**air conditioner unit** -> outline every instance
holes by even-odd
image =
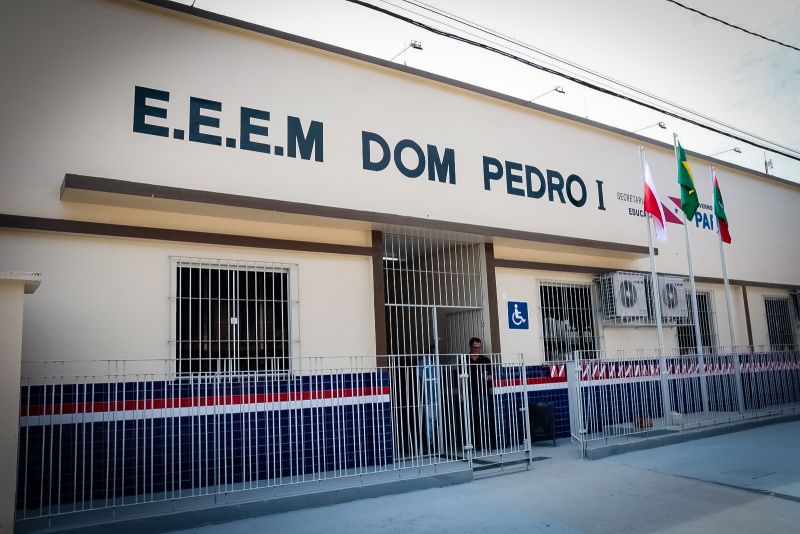
[[[684,279],[679,277],[660,276],[658,279],[658,284],[661,307],[661,314],[664,319],[688,318],[688,308],[684,283]]]
[[[632,319],[639,318],[646,319],[648,315],[645,279],[644,275],[640,273],[616,272],[603,276],[600,281],[601,297],[603,304],[603,314],[605,319]]]

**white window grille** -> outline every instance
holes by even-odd
[[[219,372],[288,372],[293,344],[297,342],[296,322],[297,310],[297,299],[293,297],[292,281],[297,279],[296,265],[175,257],[173,261],[173,344],[178,373]]]
[[[546,361],[557,361],[572,358],[577,351],[579,358],[594,358],[601,346],[594,314],[592,285],[588,283],[577,283],[557,281],[544,281],[539,284],[540,300],[540,310],[542,321],[542,341]]]
[[[771,350],[796,350],[795,330],[790,303],[790,299],[785,297],[764,297],[769,342]]]
[[[479,244],[414,236],[388,234],[384,235],[384,256],[383,261],[387,305],[397,305],[440,306],[458,308],[480,308],[482,304],[481,259]]]
[[[384,235],[383,265],[388,354],[396,355],[441,354],[451,352],[467,352],[468,339],[473,336],[483,337],[484,327],[482,316],[483,294],[481,244],[420,236],[388,234]]]
[[[710,292],[697,292],[697,302],[701,340],[704,354],[714,353],[719,345],[713,296]],[[697,350],[696,335],[694,326],[693,307],[691,303],[691,291],[686,291],[685,297],[688,304],[686,317],[680,320],[677,327],[678,348],[681,355],[695,354]]]

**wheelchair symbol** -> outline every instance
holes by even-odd
[[[526,322],[526,318],[519,312],[518,304],[514,304],[514,311],[511,318],[512,321],[515,326],[520,326]]]

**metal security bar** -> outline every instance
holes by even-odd
[[[700,335],[704,354],[711,354],[719,344],[716,317],[712,292],[696,292],[700,331]],[[693,354],[697,352],[697,347],[692,306],[687,306],[687,316],[679,320],[677,328],[677,337],[680,354]],[[690,292],[686,291],[685,300],[690,301]]]
[[[765,297],[764,300],[768,332],[768,336],[770,347],[774,350],[793,350],[797,349],[795,319],[793,316],[789,297]]]
[[[490,355],[490,364],[471,366],[463,353],[448,363],[425,357],[392,357],[385,366],[376,367],[376,357],[321,358],[293,357],[292,373],[225,371],[185,373],[176,360],[60,362],[23,363],[16,509],[18,521],[93,511],[92,521],[111,520],[123,506],[127,517],[153,512],[154,504],[194,498],[198,506],[273,497],[299,491],[316,491],[348,483],[353,485],[470,468],[481,458],[529,460],[530,441],[526,415],[527,397],[521,356]],[[73,526],[81,519],[68,519]]]
[[[444,460],[468,461],[470,466],[476,458],[493,458],[502,464],[505,457],[528,459],[530,439],[527,423],[527,397],[524,378],[524,367],[520,356],[502,358],[499,354],[487,355],[488,363],[475,364],[464,354],[448,357],[454,363],[442,364],[433,356],[389,356],[393,390],[392,401],[392,426],[395,448],[395,464],[401,467],[414,467],[439,463]]]
[[[177,362],[177,372],[257,371],[288,372],[292,354],[299,348],[299,335],[297,317],[298,300],[295,287],[298,283],[297,266],[270,263],[173,257],[171,275],[174,338],[171,343]]]
[[[480,244],[421,236],[384,234],[383,266],[388,359],[391,370],[391,385],[393,414],[392,421],[395,440],[395,456],[399,461],[411,465],[442,455],[471,459],[473,436],[468,430],[470,410],[465,409],[470,390],[463,388],[462,379],[468,375],[463,365],[470,337],[484,337],[482,260]],[[442,433],[435,430],[434,421],[450,421],[449,432]],[[434,378],[446,385],[434,388]]]
[[[462,356],[459,379],[461,384],[466,440],[465,451],[474,464],[486,467],[495,462],[503,463],[508,458],[530,462],[530,449],[531,439],[528,415],[528,401],[526,373],[522,355],[512,358],[498,354],[485,354],[486,362],[474,361],[471,355]]]
[[[482,286],[481,251],[479,244],[443,240],[417,236],[386,234],[384,238],[384,251],[383,264],[388,353],[392,355],[426,355],[466,353],[468,339],[473,336],[483,337],[484,328],[482,312],[483,292]]]
[[[800,412],[800,351],[774,351],[759,347],[714,347],[713,353],[706,354],[702,360],[695,354],[675,354],[666,356],[666,368],[661,367],[659,358],[641,351],[633,355],[614,358],[578,359],[567,363],[571,427],[572,436],[585,455],[588,448],[613,444],[706,426],[728,423],[750,418],[760,418]],[[669,396],[665,403],[664,392]]]
[[[577,357],[582,359],[594,354],[601,346],[594,314],[593,295],[592,284],[587,284],[554,281],[544,281],[539,284],[540,302],[540,315],[542,319],[542,342],[546,361],[560,361]]]
[[[482,308],[481,253],[480,244],[438,239],[427,237],[388,234],[384,235],[384,266],[386,305],[440,306],[455,308]]]

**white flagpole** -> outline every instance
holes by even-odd
[[[661,387],[662,407],[666,426],[672,426],[672,419],[671,400],[667,378],[668,372],[664,347],[664,341],[661,310],[657,281],[657,274],[652,234],[653,233],[652,222],[652,215],[646,214],[649,254],[651,273],[651,289],[654,305],[658,335],[659,349],[660,381]],[[639,146],[640,163],[644,187],[647,187],[646,181],[645,164],[645,147]]]
[[[692,309],[699,370],[701,377],[700,383],[701,387],[701,397],[704,412],[709,412],[709,407],[707,385],[705,377],[705,364],[700,326],[700,321],[698,311],[695,280],[693,270],[693,266],[688,228],[689,221],[684,212],[685,239],[690,280]],[[679,176],[680,170],[680,164],[677,151],[678,139],[677,133],[673,133],[674,139],[674,149],[676,165],[676,170]]]
[[[732,313],[730,292],[729,279],[728,281],[725,255],[721,232],[719,224],[719,220],[716,220],[718,237],[719,237],[720,254],[724,285],[726,299],[727,311],[731,341],[731,347],[735,349],[736,345],[736,339],[734,323],[732,317]],[[714,188],[716,187],[715,180],[715,167],[711,166],[710,168],[711,172],[712,186]],[[716,202],[716,197],[713,198]]]
[[[723,276],[730,336],[731,338],[731,351],[733,355],[735,376],[735,384],[737,395],[738,404],[740,412],[744,410],[744,402],[739,353],[736,340],[735,329],[732,314],[731,299],[729,282],[727,272],[724,248],[721,231],[718,218],[716,221],[720,252],[721,264]],[[715,167],[711,166],[710,168],[713,190],[716,191],[715,174]],[[716,195],[713,199],[716,208]]]

